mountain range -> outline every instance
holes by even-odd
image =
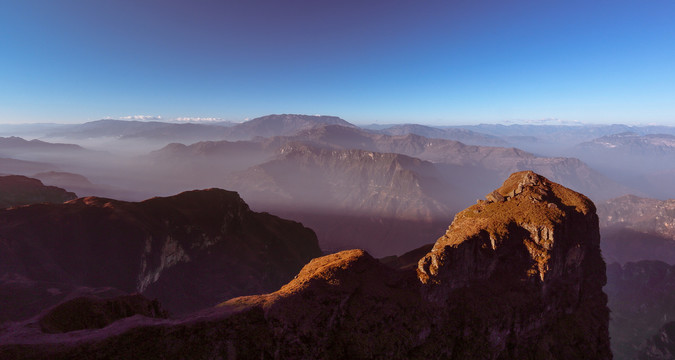
[[[22,306],[27,302],[40,304],[40,300],[30,297],[37,291],[30,287],[45,284],[64,284],[53,288],[87,287],[91,288],[112,287],[126,293],[138,292],[159,299],[171,313],[182,313],[213,305],[230,297],[273,290],[293,277],[306,262],[321,254],[314,232],[297,223],[268,214],[253,212],[236,193],[215,189],[181,193],[170,197],[149,199],[138,203],[93,197],[81,198],[61,204],[40,204],[0,210],[0,277],[4,284],[15,289],[25,284],[24,291],[15,293],[15,297],[25,297]],[[4,305],[0,310],[2,317],[9,317],[16,309]]]
[[[393,136],[366,131],[352,126],[326,125],[303,130],[292,136],[278,136],[247,141],[221,141],[201,142],[190,145],[171,144],[151,155],[149,168],[164,173],[165,183],[175,181],[178,189],[181,182],[198,187],[221,186],[241,192],[254,208],[279,214],[304,223],[316,230],[323,248],[329,251],[362,246],[376,256],[392,255],[426,243],[428,238],[440,235],[444,230],[446,221],[465,204],[474,202],[497,185],[494,180],[520,170],[533,169],[559,182],[601,199],[624,193],[624,188],[592,170],[576,159],[540,157],[517,149],[466,145],[453,140],[431,139],[413,134]]]
[[[293,279],[276,291],[266,294],[238,297],[179,319],[164,319],[161,310],[143,299],[136,300],[140,307],[128,311],[137,315],[125,317],[100,329],[92,322],[70,323],[58,319],[68,318],[80,307],[81,313],[108,319],[118,317],[120,313],[100,310],[104,301],[78,298],[53,308],[43,315],[0,328],[0,356],[63,359],[75,356],[95,356],[103,358],[141,357],[150,359],[171,358],[372,358],[382,356],[392,359],[437,357],[452,358],[579,358],[610,359],[607,299],[601,288],[606,281],[604,262],[600,254],[598,224],[594,206],[589,199],[531,172],[520,172],[512,175],[483,201],[459,213],[448,230],[414,268],[400,269],[381,263],[362,250],[349,250],[316,258],[305,265]],[[153,199],[134,206],[147,207],[171,214],[165,202],[174,202],[195,211],[194,204],[203,203],[208,193],[195,192],[166,199]],[[180,261],[190,248],[182,246],[184,239],[209,228],[218,217],[201,215],[192,232],[174,232],[175,241],[183,251],[174,246],[169,262]],[[62,206],[87,202],[108,204],[109,211],[130,205],[102,199],[82,199]],[[131,301],[116,297],[108,302],[131,307]],[[257,253],[249,249],[238,254]],[[24,209],[44,209],[33,205]],[[107,276],[123,274],[109,271]],[[139,211],[135,216],[148,216]]]

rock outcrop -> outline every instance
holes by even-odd
[[[0,355],[19,355],[28,349],[57,358],[66,358],[71,355],[94,353],[100,357],[119,358],[141,354],[156,358],[191,358],[350,359],[570,359],[579,358],[610,359],[607,299],[601,289],[607,279],[599,245],[598,221],[593,203],[585,197],[531,172],[514,173],[492,196],[458,214],[447,232],[419,262],[416,268],[408,266],[407,256],[386,265],[361,250],[349,250],[314,259],[290,282],[274,293],[234,298],[189,320],[170,324],[156,322],[106,335],[105,340],[71,341],[58,347],[45,344],[42,349],[16,343],[0,347]]]
[[[500,188],[489,194],[475,205],[457,214],[449,230],[436,243],[433,248],[419,263],[417,270],[425,299],[442,307],[449,319],[464,317],[469,322],[472,317],[481,319],[479,326],[468,326],[464,331],[467,340],[492,353],[507,354],[509,358],[584,358],[594,353],[593,358],[609,358],[608,319],[607,298],[601,287],[606,283],[605,264],[600,254],[598,220],[593,203],[587,197],[551,182],[531,171],[513,173]]]

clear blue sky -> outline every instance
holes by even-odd
[[[0,122],[74,122],[138,115],[158,115],[168,120],[180,117],[196,117],[241,120],[273,113],[332,114],[356,123],[412,122],[449,125],[556,118],[565,121],[675,124],[675,0],[509,1],[455,0],[211,0],[0,0]]]

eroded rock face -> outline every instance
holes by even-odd
[[[291,279],[306,262],[321,254],[315,234],[303,225],[268,214],[253,212],[237,193],[219,189],[188,191],[171,197],[154,198],[141,202],[127,202],[95,197],[80,198],[63,204],[43,204],[0,210],[0,287],[9,279],[20,277],[33,281],[91,287],[114,287],[128,293],[138,292],[150,298],[156,298],[173,314],[186,313],[214,305],[232,297],[274,290]],[[11,310],[6,307],[0,307],[0,315]]]
[[[475,205],[459,213],[446,233],[436,243],[431,251],[419,261],[417,271],[424,298],[443,307],[451,319],[467,313],[495,312],[502,314],[499,322],[488,319],[486,332],[493,334],[486,345],[496,352],[506,352],[515,357],[537,356],[571,358],[583,358],[587,353],[597,354],[594,358],[610,358],[607,324],[608,320],[607,298],[601,287],[606,283],[605,264],[600,254],[598,220],[593,203],[586,197],[552,182],[530,171],[513,173],[500,188],[489,194]],[[578,339],[573,346],[560,339]]]
[[[459,213],[448,231],[419,262],[417,268],[409,266],[408,254],[400,259],[390,259],[387,266],[361,250],[349,250],[314,259],[290,282],[274,293],[234,298],[195,318],[171,324],[148,325],[107,337],[102,341],[76,342],[62,347],[46,346],[44,354],[64,358],[74,354],[95,353],[102,357],[123,357],[133,354],[152,354],[157,358],[185,357],[187,348],[192,358],[337,359],[582,359],[610,359],[607,299],[601,289],[607,278],[599,247],[598,221],[592,202],[585,197],[531,172],[521,172],[513,175],[488,199]],[[20,346],[0,347],[0,354],[19,354],[25,349]]]

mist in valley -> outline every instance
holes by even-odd
[[[675,235],[669,230],[675,220],[674,208],[670,204],[670,179],[659,183],[655,173],[666,173],[675,169],[670,152],[675,150],[669,134],[650,134],[651,128],[631,128],[645,134],[625,133],[612,134],[616,126],[589,129],[537,126],[516,129],[521,136],[514,139],[511,127],[498,127],[483,135],[476,130],[453,132],[440,128],[430,133],[430,127],[396,126],[380,129],[361,127],[334,118],[297,115],[279,115],[255,119],[253,125],[245,123],[218,127],[224,133],[197,141],[192,135],[181,140],[165,131],[153,132],[133,122],[106,120],[103,124],[118,130],[110,134],[91,124],[82,125],[90,131],[85,138],[75,124],[54,137],[47,132],[33,134],[28,140],[11,135],[0,139],[2,174],[23,175],[75,193],[79,197],[93,196],[135,202],[156,197],[165,197],[196,189],[220,188],[238,192],[253,211],[269,213],[300,222],[314,231],[323,254],[360,247],[376,257],[391,259],[415,249],[427,249],[432,240],[444,234],[455,213],[485,197],[511,172],[532,170],[590,197],[598,205],[605,262],[628,266],[636,262],[653,261],[675,264]],[[159,293],[145,292],[150,295],[164,297],[167,305],[193,303],[197,300],[175,299]],[[624,344],[643,340],[626,335],[617,335]],[[629,317],[633,310],[615,304],[616,311]],[[663,320],[654,320],[637,326],[655,326]],[[425,137],[420,132],[439,135],[444,138]],[[555,139],[550,148],[537,147]],[[460,134],[467,136],[467,144],[461,142]],[[613,332],[623,334],[621,326]],[[166,128],[153,123],[152,128]],[[666,133],[670,128],[657,128]],[[479,145],[486,139],[489,145]]]

